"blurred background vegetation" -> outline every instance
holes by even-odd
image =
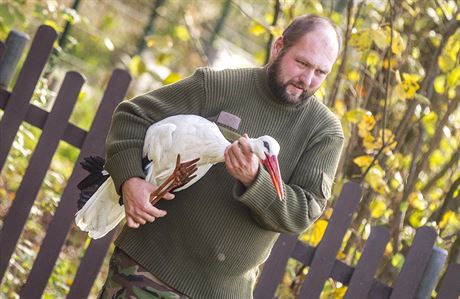
[[[373,225],[385,225],[390,228],[392,237],[378,272],[378,279],[390,284],[400,269],[417,227],[425,225],[434,227],[439,235],[436,245],[448,251],[448,263],[460,263],[460,108],[460,15],[457,1],[440,0],[326,0],[322,1],[278,0],[187,0],[97,0],[8,0],[0,2],[0,40],[4,40],[12,28],[32,35],[40,24],[50,25],[60,33],[60,38],[33,98],[33,104],[49,110],[66,70],[78,70],[87,79],[71,118],[72,122],[84,129],[89,128],[111,72],[117,67],[129,70],[133,77],[127,98],[190,75],[197,66],[211,66],[215,68],[258,66],[266,62],[269,46],[294,16],[306,13],[313,13],[330,17],[343,29],[344,48],[333,71],[316,95],[340,117],[346,136],[346,143],[338,171],[332,200],[323,216],[299,238],[317,246],[328,223],[334,202],[344,182],[351,180],[360,182],[364,189],[364,196],[337,257],[354,267]],[[79,151],[62,141],[38,196],[0,289],[0,298],[15,298],[30,270]],[[28,160],[40,135],[40,130],[23,123],[0,177],[0,228],[27,166]],[[45,292],[44,298],[63,298],[68,291],[88,241],[84,233],[72,228]],[[307,270],[293,259],[288,264],[283,282],[278,289],[278,298],[294,298]],[[341,298],[346,287],[331,280],[324,288],[323,298]],[[90,296],[95,297],[107,273],[106,261]]]

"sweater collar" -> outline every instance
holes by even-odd
[[[268,82],[268,75],[267,66],[256,68],[256,83],[259,90],[262,94],[264,98],[271,103],[279,107],[279,108],[291,110],[294,109],[296,110],[302,108],[311,100],[315,98],[314,95],[295,104],[286,103],[282,101],[277,97],[273,93],[270,88]]]

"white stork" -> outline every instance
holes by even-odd
[[[179,191],[185,189],[205,175],[213,164],[224,162],[224,151],[230,144],[222,134],[216,124],[202,117],[194,115],[176,115],[164,119],[151,125],[147,130],[144,142],[143,153],[151,162],[146,166],[146,180],[158,187],[172,176],[176,165],[176,157],[180,154],[181,161],[188,161],[198,158],[196,176],[187,183],[173,191]],[[117,226],[120,221],[125,217],[124,207],[118,203],[119,196],[116,192],[113,180],[109,177],[97,190],[83,207],[75,216],[75,222],[80,229],[88,232],[89,236],[94,239],[101,238]],[[280,147],[276,140],[269,136],[263,136],[256,139],[248,139],[252,152],[257,156],[270,174],[276,192],[280,200],[284,199],[284,194],[277,157]]]

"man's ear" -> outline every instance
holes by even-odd
[[[284,46],[284,41],[282,35],[275,40],[275,41],[272,47],[271,56],[271,60],[273,61],[279,54],[283,48]]]

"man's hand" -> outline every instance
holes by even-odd
[[[225,162],[226,167],[230,175],[242,183],[245,187],[249,187],[254,181],[257,175],[259,168],[259,163],[258,159],[252,152],[249,143],[249,139],[246,133],[244,137],[240,137],[237,141],[227,147],[224,154]]]
[[[157,218],[167,215],[166,211],[158,209],[150,203],[150,196],[157,188],[150,183],[136,176],[125,181],[122,185],[123,203],[124,203],[127,225],[132,228],[138,228],[141,224],[145,224],[147,222],[153,222]],[[174,198],[173,193],[166,193],[163,198],[169,200]]]

